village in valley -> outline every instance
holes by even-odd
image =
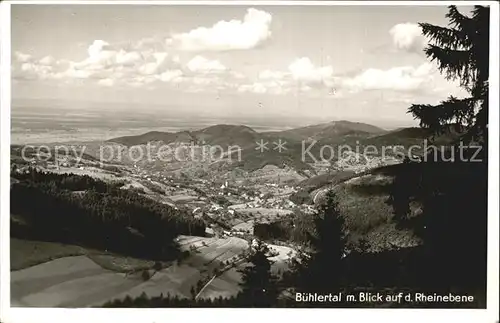
[[[32,151],[30,166],[57,173],[73,173],[79,175],[87,175],[109,181],[118,181],[123,183],[122,189],[131,189],[157,201],[185,211],[194,217],[201,219],[207,224],[206,231],[207,236],[225,237],[234,236],[252,238],[254,223],[268,223],[298,212],[310,214],[315,212],[315,205],[291,201],[291,196],[301,190],[301,182],[307,179],[306,174],[289,167],[282,168],[270,164],[251,172],[235,168],[225,167],[215,169],[210,167],[215,163],[209,159],[204,163],[186,159],[181,162],[160,162],[157,154],[155,159],[130,161],[130,155],[123,154],[106,163],[98,160],[97,149],[93,146],[86,146],[79,144],[66,151],[56,154],[56,147],[52,155],[38,151]],[[396,158],[391,157],[383,159],[377,156],[370,158],[356,156],[351,153],[330,163],[325,161],[311,165],[317,175],[347,171],[357,175],[369,169],[399,162]],[[196,154],[204,151],[201,147],[197,147]],[[124,150],[128,148],[120,146],[115,150]],[[156,147],[160,146],[161,142],[157,142]],[[186,142],[185,147],[191,147]],[[17,171],[23,171],[21,166]],[[176,147],[182,144],[175,143]]]

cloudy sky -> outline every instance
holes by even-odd
[[[457,85],[447,81],[438,73],[434,64],[428,61],[422,51],[426,43],[416,23],[423,21],[446,26],[446,6],[253,6],[94,6],[86,5],[68,6],[12,5],[12,86],[14,99],[51,99],[96,102],[124,102],[140,104],[142,109],[157,105],[170,112],[203,111],[215,115],[267,115],[271,118],[286,115],[308,118],[345,119],[407,125],[413,118],[405,113],[410,103],[435,103],[451,94],[460,94]]]

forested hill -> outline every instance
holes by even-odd
[[[140,195],[133,191],[121,189],[122,183],[107,183],[90,177],[71,174],[57,174],[41,172],[31,168],[29,172],[12,174],[15,180],[11,187],[11,221],[11,237],[45,240],[77,244],[82,246],[105,250],[141,258],[164,260],[175,258],[178,251],[173,239],[180,234],[204,235],[205,227],[204,221],[193,219],[181,211]]]

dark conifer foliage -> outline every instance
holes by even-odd
[[[241,306],[248,307],[272,307],[276,304],[278,295],[277,278],[271,271],[272,260],[268,259],[276,254],[273,254],[265,243],[258,241],[255,245],[251,247],[251,251],[247,257],[248,265],[239,270],[242,276],[242,282],[240,285],[242,290],[237,297],[238,302]]]
[[[455,6],[450,6],[447,16],[450,22],[450,27],[441,27],[425,23],[420,24],[425,35],[430,38],[432,44],[427,47],[425,52],[430,59],[437,62],[441,71],[450,79],[459,79],[462,87],[469,93],[469,97],[461,99],[451,97],[438,105],[412,105],[409,110],[420,123],[422,127],[428,128],[438,134],[449,130],[456,126],[460,128],[465,146],[441,147],[429,149],[421,162],[408,164],[406,171],[397,173],[389,202],[394,206],[396,218],[414,230],[423,240],[426,258],[422,260],[428,277],[426,281],[429,289],[472,291],[485,293],[486,272],[487,196],[488,174],[487,170],[488,128],[489,22],[489,7],[475,6],[471,16],[466,16],[459,12]],[[409,211],[408,205],[411,200],[421,204],[422,214],[411,219],[405,218]]]
[[[448,131],[450,124],[465,126],[466,139],[478,141],[485,141],[487,135],[489,59],[489,7],[475,6],[471,16],[466,16],[459,12],[456,6],[450,6],[446,16],[449,20],[449,27],[443,27],[424,23],[420,24],[424,34],[432,41],[425,50],[427,57],[438,64],[440,71],[444,73],[448,79],[454,80],[458,79],[462,87],[468,92],[470,96],[462,99],[451,96],[446,100],[435,106],[426,104],[414,104],[408,110],[419,120],[422,127],[429,128],[437,133]]]
[[[342,260],[346,251],[346,234],[344,228],[344,220],[339,211],[337,201],[333,191],[329,191],[326,196],[325,202],[321,205],[314,221],[315,225],[315,232],[310,235],[311,250],[307,252],[300,252],[298,258],[291,262],[294,273],[292,276],[293,283],[298,291],[303,292],[308,292],[329,293],[337,291],[340,287],[342,279],[344,275],[343,269]]]
[[[163,260],[177,257],[179,253],[173,239],[180,234],[204,235],[205,225],[201,220],[194,219],[177,210],[131,191],[120,189],[123,183],[108,183],[85,176],[41,172],[35,169],[30,169],[29,173],[16,174],[12,175],[21,182],[11,185],[11,213],[22,217],[28,225],[11,224],[11,235],[15,237],[66,242],[143,258]]]

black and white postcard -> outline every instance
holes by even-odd
[[[1,132],[2,322],[105,321],[179,321],[186,312],[190,320],[320,320],[324,315],[341,320],[418,321],[447,318],[451,321],[498,322],[498,87],[498,2],[269,2],[53,1],[49,2],[9,1],[2,3],[2,124]]]

